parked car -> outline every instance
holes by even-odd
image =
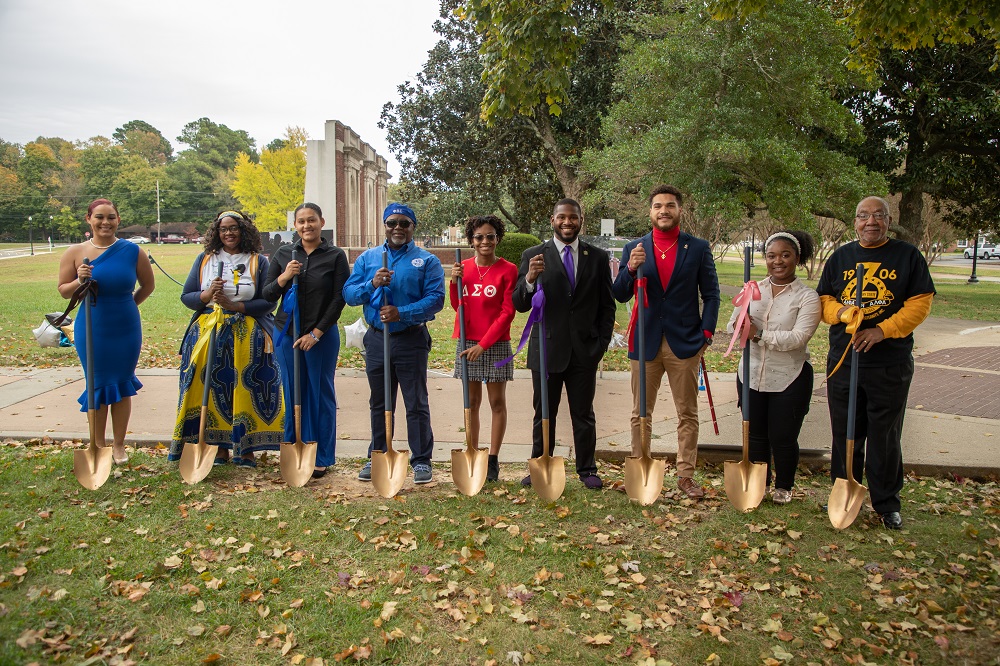
[[[165,244],[184,244],[188,243],[187,237],[176,235],[171,234],[164,237],[161,242]]]
[[[133,237],[126,239],[130,242],[137,244],[146,244],[150,242],[148,238],[141,236],[133,236]]]
[[[997,251],[996,246],[990,243],[986,243],[978,246],[978,257],[982,259],[989,259],[992,253]],[[963,254],[965,259],[972,259],[974,250],[971,246],[966,248]]]

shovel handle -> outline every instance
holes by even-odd
[[[214,364],[216,351],[216,329],[213,325],[210,335],[205,366],[204,385],[203,389],[202,404],[203,408],[207,406],[209,402],[211,385],[211,375],[214,368]],[[223,271],[223,265],[220,260],[218,267],[217,277],[221,278]]]
[[[646,352],[645,329],[645,286],[638,286],[636,293],[637,318],[636,327],[639,385],[639,415],[641,419],[645,419],[647,415],[646,403],[647,399],[645,358]],[[640,285],[643,278],[643,267],[639,266],[637,270],[637,279]],[[645,438],[644,429],[641,437]]]
[[[715,410],[713,398],[710,386],[706,364],[703,355],[700,360],[707,397],[713,422],[715,435],[719,435],[720,433]]]
[[[853,451],[855,438],[857,399],[858,371],[859,353],[852,343],[851,354],[851,364],[849,390],[846,435],[846,473],[849,480],[854,480],[853,469]],[[863,286],[865,267],[863,263],[858,263],[855,269],[857,282],[855,304],[860,311],[863,306]]]
[[[750,375],[750,356],[751,342],[748,336],[743,352],[742,361],[743,376],[741,402],[742,404],[742,418],[744,422],[749,422],[749,407],[750,389],[749,385]],[[752,247],[746,245],[744,252],[744,284],[750,281],[750,266],[752,259]]]
[[[95,412],[93,366],[93,349],[92,330],[91,307],[91,298],[90,294],[85,294],[83,300],[83,308],[85,323],[86,381],[88,412]],[[91,263],[88,257],[83,257],[83,264],[88,265]],[[91,427],[91,437],[93,442],[95,430]],[[88,282],[93,278],[88,278]]]
[[[391,381],[391,357],[390,336],[387,322],[383,322],[383,372],[384,394],[384,405],[386,425],[386,451],[392,451],[391,443],[392,437],[392,414],[393,416]],[[382,257],[382,268],[388,269],[388,252],[383,250]],[[383,306],[385,301],[383,298]]]
[[[462,277],[457,278],[458,302],[458,310],[457,314],[459,322],[460,338],[460,344],[459,349],[464,352],[466,343],[466,329],[464,315],[464,295]],[[463,394],[463,406],[467,413],[470,408],[469,381],[468,374],[468,358],[463,354],[460,358],[462,382]],[[456,248],[455,252],[456,256],[456,263],[461,264],[461,250]]]

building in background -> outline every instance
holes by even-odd
[[[327,120],[324,128],[325,138],[307,141],[307,158],[305,200],[318,204],[323,210],[327,230],[331,231],[335,245],[346,248],[362,248],[380,244],[384,239],[380,216],[387,203],[386,192],[389,176],[386,160],[349,127],[336,120]]]

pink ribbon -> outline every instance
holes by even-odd
[[[758,282],[751,280],[746,282],[741,290],[732,300],[733,305],[740,311],[735,324],[734,334],[726,351],[724,357],[730,354],[738,337],[740,341],[740,347],[745,349],[749,336],[749,309],[752,301],[761,299],[761,294]]]
[[[638,305],[638,299],[639,289],[642,288],[643,298],[643,307],[648,308],[648,298],[646,289],[647,277],[636,279],[635,283],[636,305],[632,310],[626,333],[626,337],[629,347],[629,353],[634,352],[634,339],[635,327],[637,323]]]

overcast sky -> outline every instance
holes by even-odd
[[[173,0],[166,2],[139,0],[0,0],[0,139],[23,144],[42,136],[78,141],[98,135],[108,136],[125,122],[139,118],[157,127],[178,151],[184,147],[175,140],[186,123],[204,117],[254,136],[258,149],[284,134],[286,126],[302,126],[312,138],[322,138],[324,121],[336,118],[353,129],[389,161],[395,181],[400,171],[377,125],[383,103],[398,100],[395,86],[417,75],[437,38],[431,27],[439,12],[439,0]]]

